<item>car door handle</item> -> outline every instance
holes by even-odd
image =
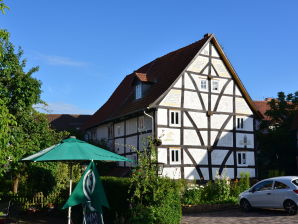
[[[271,195],[271,193],[267,193],[267,195]]]

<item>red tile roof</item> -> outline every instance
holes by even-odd
[[[147,74],[143,73],[139,73],[135,72],[135,76],[142,82],[149,82],[149,76],[148,78]]]
[[[194,43],[160,57],[136,70],[134,73],[126,76],[105,104],[98,110],[95,113],[84,126],[86,129],[107,121],[135,112],[140,111],[145,109],[167,90],[186,67],[211,36],[205,36],[204,38]],[[133,79],[137,76],[141,80],[153,80],[154,83],[145,96],[137,100],[134,99]]]
[[[140,112],[146,109],[149,105],[153,103],[169,88],[191,61],[209,39],[214,40],[214,45],[220,47],[213,35],[205,35],[204,38],[194,43],[160,57],[136,70],[134,73],[126,76],[104,105],[96,111],[93,115],[86,123],[83,128],[87,129],[96,126],[102,123],[110,121],[136,112]],[[150,81],[152,84],[145,96],[137,100],[134,99],[134,89],[133,82],[136,77],[142,82]],[[228,65],[229,69],[232,73],[236,83],[239,85],[241,90],[254,112],[259,115],[255,105],[248,94],[239,78],[222,51],[219,51],[225,61]]]
[[[264,118],[262,119],[267,120],[271,119],[269,117],[265,115],[265,112],[270,109],[270,106],[268,105],[268,101],[254,101],[254,103],[258,111],[262,114]]]
[[[50,124],[52,128],[60,131],[69,130],[80,130],[82,126],[92,115],[88,115],[72,114],[47,114],[47,117]]]

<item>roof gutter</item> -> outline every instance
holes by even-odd
[[[144,114],[148,117],[151,118],[152,122],[152,128],[151,126],[152,130],[151,132],[152,134],[152,140],[154,137],[154,117],[150,115],[147,113],[146,114],[146,110],[144,110]],[[147,109],[150,109],[148,106]]]

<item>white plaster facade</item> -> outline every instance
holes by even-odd
[[[158,147],[158,162],[165,163],[163,175],[175,179],[182,178],[186,179],[207,180],[214,179],[216,174],[224,174],[232,178],[238,178],[241,172],[249,172],[251,177],[256,177],[255,160],[255,136],[254,132],[255,115],[248,100],[248,96],[238,78],[218,44],[210,39],[185,68],[168,89],[153,103],[149,105],[151,111],[150,115],[154,118],[152,123],[152,119],[140,111],[136,114],[116,119],[88,130],[87,135],[94,140],[106,139],[115,152],[137,161],[136,150],[140,150],[147,145],[146,137],[151,135],[162,140],[162,145]],[[135,163],[126,163],[120,162],[119,166],[135,166]],[[140,120],[143,120],[142,124],[140,127]]]

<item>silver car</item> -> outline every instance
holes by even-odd
[[[239,196],[240,203],[240,207],[245,211],[249,211],[252,207],[265,208],[284,208],[290,215],[294,215],[297,213],[298,203],[298,176],[285,176],[283,177],[276,177],[263,180],[257,183],[246,191],[241,193]]]

